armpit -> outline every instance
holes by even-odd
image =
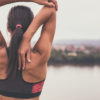
[[[34,53],[42,54],[40,52],[40,51],[35,48],[33,48],[30,50]]]

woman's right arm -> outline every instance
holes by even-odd
[[[56,26],[56,10],[54,8],[50,8],[44,7],[41,12],[41,16],[39,17],[43,17],[42,21],[44,21],[43,24],[43,25],[40,38],[39,39],[33,49],[34,50],[39,51],[37,52],[41,55],[40,56],[38,59],[40,60],[36,60],[37,62],[37,64],[41,65],[42,63],[42,65],[46,64],[50,56],[51,51],[52,47],[52,43],[54,38]]]
[[[23,38],[20,46],[18,51],[19,57],[18,56],[19,68],[20,70],[21,66],[21,62],[23,65],[23,69],[24,69],[26,65],[25,65],[26,58],[28,62],[30,62],[30,57],[31,59],[30,54],[30,41],[33,36],[41,25],[43,24],[43,27],[40,39],[38,40],[40,41],[42,39],[41,43],[39,41],[37,47],[38,49],[41,53],[41,54],[46,55],[42,53],[48,48],[49,47],[46,47],[49,43],[51,46],[53,38],[55,32],[56,20],[56,11],[55,7],[51,8],[45,7],[43,7],[35,17],[28,28],[23,36]],[[25,59],[25,54],[27,54],[27,59],[26,57]],[[44,45],[44,43],[47,43],[47,45]],[[50,45],[49,49],[51,47]],[[46,40],[47,38],[47,42]],[[42,55],[41,57],[43,57]],[[45,34],[46,33],[48,34]]]
[[[35,60],[34,58],[34,62],[35,64],[41,66],[39,65],[43,65],[46,64],[50,56],[51,48],[52,48],[52,44],[55,32],[56,26],[56,12],[55,8],[51,8],[43,7],[41,11],[39,12],[35,18],[33,24],[32,22],[32,27],[34,28],[31,28],[35,31],[32,33],[35,33],[40,26],[40,25],[44,24],[43,25],[40,37],[33,49],[33,53]]]
[[[53,8],[43,7],[35,17],[29,27],[25,33],[23,37],[22,42],[18,51],[19,55],[19,69],[21,68],[21,64],[20,60],[21,61],[23,62],[23,70],[25,67],[25,54],[27,51],[30,45],[30,41],[33,36],[41,25],[43,25],[42,32],[40,37],[34,48],[34,49],[39,51],[41,53],[39,54],[38,52],[38,60],[36,60],[38,64],[42,62],[44,63],[49,57],[51,49],[51,47],[55,31],[56,25],[56,12],[55,8]],[[29,55],[27,55],[27,60],[29,57]],[[48,56],[48,57],[46,56],[47,54]],[[45,60],[44,57],[44,55],[45,56]],[[28,54],[30,54],[29,52]],[[44,59],[44,62],[43,60]]]

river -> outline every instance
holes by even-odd
[[[100,100],[100,66],[96,66],[96,64],[94,67],[82,66],[84,67],[77,66],[73,66],[65,65],[67,66],[63,66],[58,68],[52,66],[48,67],[47,77],[45,83],[40,100]]]

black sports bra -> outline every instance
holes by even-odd
[[[17,79],[11,80],[7,78],[8,79],[0,79],[0,95],[2,95],[10,97],[21,98],[25,99],[26,98],[33,98],[39,96],[41,94],[44,83],[45,80],[39,81],[41,82],[30,83],[23,80],[22,75],[22,70],[20,70],[17,75],[19,77]],[[9,50],[7,47],[6,51],[7,49],[7,53],[9,57]]]

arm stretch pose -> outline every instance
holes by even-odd
[[[11,3],[18,2],[34,2],[38,4],[47,6],[48,7],[55,7],[56,11],[58,10],[58,4],[56,0],[0,0],[0,6]],[[27,54],[27,61],[30,62],[31,61],[30,52],[30,45],[25,42],[27,41],[22,41],[22,43],[18,51],[19,53],[19,69],[20,67],[21,62],[23,65],[23,70],[25,67],[25,59],[24,61],[25,57],[25,54]],[[25,40],[24,37],[23,35],[23,40]],[[29,33],[28,30],[27,32]]]
[[[30,25],[26,31],[25,34],[22,32],[22,28],[25,28],[24,24],[26,24],[25,22],[23,25],[23,19],[21,23],[17,20],[15,26],[11,26],[13,25],[9,22],[8,23],[8,30],[11,34],[12,38],[11,36],[10,49],[9,48],[10,53],[8,57],[7,58],[6,45],[2,46],[1,45],[0,52],[0,95],[0,100],[39,100],[39,97],[41,93],[45,78],[46,78],[47,67],[48,59],[49,59],[52,46],[52,44],[55,32],[56,24],[56,11],[54,7],[53,8],[49,8],[45,6],[44,6],[35,17],[32,21]],[[11,55],[15,52],[16,53],[21,51],[19,50],[28,46],[29,48],[30,44],[30,41],[32,37],[36,32],[41,25],[43,25],[41,32],[40,38],[39,39],[35,45],[30,53],[31,57],[31,63],[27,62],[24,56],[24,53],[26,52],[21,52],[23,57],[22,57],[23,59],[21,60],[25,61],[26,66],[24,70],[21,69],[22,67],[20,60],[21,59],[20,55]],[[19,12],[16,10],[24,7],[15,7],[15,11]],[[8,18],[11,22],[10,17],[14,18],[10,15],[10,13]],[[1,42],[1,44],[5,44],[3,39]],[[20,43],[21,36],[23,37],[22,41]],[[20,39],[17,40],[18,34],[20,38]],[[26,12],[24,12],[23,17],[24,18]],[[13,8],[11,14],[13,15]],[[17,58],[19,58],[19,59],[17,64]],[[19,43],[15,45],[14,44],[14,43]],[[18,69],[18,66],[20,70],[16,70]],[[13,79],[11,78],[14,76],[15,76]],[[16,46],[20,44],[20,46]],[[12,62],[15,61],[15,63]],[[23,66],[25,66],[24,63]],[[17,22],[18,21],[19,23],[17,23]],[[8,63],[8,68],[7,66]],[[14,20],[13,18],[12,20]],[[9,56],[9,60],[8,58]],[[18,65],[19,63],[19,67]],[[21,9],[20,10],[21,12]],[[7,72],[9,73],[6,73]]]

